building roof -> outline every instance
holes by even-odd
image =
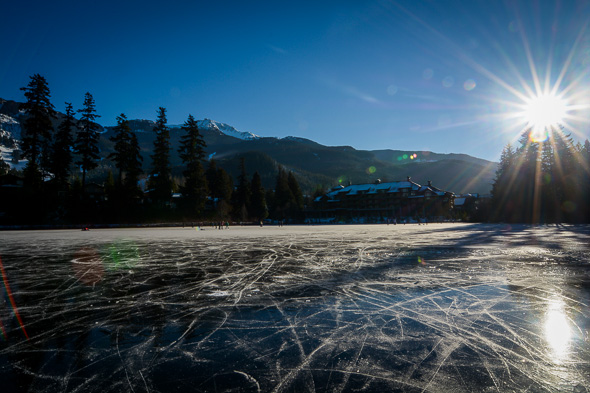
[[[342,196],[349,196],[365,194],[392,193],[397,193],[404,189],[418,192],[422,194],[430,192],[434,195],[442,196],[446,194],[446,192],[434,187],[429,183],[427,186],[423,186],[412,181],[409,178],[405,181],[400,181],[380,183],[370,183],[354,185],[350,185],[345,187],[341,186],[333,188],[332,190],[325,195],[329,201],[336,199]],[[320,197],[315,199],[317,201],[322,198]]]

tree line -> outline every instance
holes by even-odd
[[[551,223],[590,223],[590,142],[586,139],[584,144],[574,143],[570,134],[565,133],[562,126],[544,130],[543,138],[537,138],[539,133],[529,129],[525,130],[519,140],[519,146],[515,148],[510,144],[506,145],[502,152],[500,161],[492,191],[492,206],[489,219],[493,221],[530,223],[534,224]]]
[[[88,173],[96,169],[101,160],[99,148],[100,130],[93,96],[86,92],[81,109],[76,111],[71,103],[65,103],[65,112],[55,130],[53,125],[58,115],[50,99],[50,92],[46,79],[35,73],[27,86],[22,88],[26,101],[20,106],[25,115],[20,149],[27,163],[22,172],[23,186],[14,196],[11,223],[32,223],[145,222],[178,220],[199,221],[205,220],[216,221],[261,221],[269,217],[279,220],[302,220],[303,196],[295,175],[279,166],[275,190],[266,190],[262,187],[260,175],[256,171],[251,178],[247,175],[245,159],[241,159],[240,171],[235,188],[233,178],[212,159],[208,160],[208,168],[204,169],[206,144],[195,119],[190,113],[181,128],[183,132],[178,152],[172,151],[165,107],[158,108],[154,129],[155,137],[150,172],[143,173],[143,159],[137,137],[124,113],[118,115],[111,139],[113,151],[107,158],[113,163],[115,174],[110,170],[99,190],[87,181]],[[181,178],[177,181],[172,177],[171,155],[176,153],[181,158],[183,170]],[[0,165],[0,170],[7,173],[7,167]],[[145,191],[140,185],[144,181]]]

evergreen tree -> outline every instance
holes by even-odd
[[[583,184],[583,188],[580,197],[582,204],[585,208],[584,217],[583,215],[585,223],[590,223],[590,207],[588,203],[590,200],[590,141],[586,139],[581,149],[580,159],[581,177],[581,183]]]
[[[211,197],[215,198],[219,198],[218,179],[218,169],[216,165],[216,161],[212,158],[209,160],[209,164],[205,174],[207,180],[209,192]]]
[[[58,189],[62,189],[66,186],[70,171],[70,166],[72,162],[72,149],[74,141],[73,136],[75,125],[74,110],[71,103],[66,103],[66,110],[64,118],[58,127],[53,148],[52,167],[51,171],[53,172],[56,185],[57,185]]]
[[[141,197],[141,191],[138,185],[139,176],[142,174],[142,165],[143,157],[141,156],[141,152],[137,136],[134,132],[131,132],[129,146],[129,161],[127,171],[125,186],[129,193],[129,195],[136,198]]]
[[[6,163],[1,155],[0,156],[0,176],[5,175],[9,172],[10,168],[9,164]]]
[[[580,193],[579,184],[577,184],[576,174],[577,162],[571,135],[563,133],[561,128],[553,132],[554,155],[555,165],[554,175],[555,179],[555,190],[561,209],[562,220],[568,222],[578,222],[577,203]]]
[[[255,172],[252,179],[251,184],[251,207],[252,215],[259,221],[261,221],[268,217],[268,209],[265,196],[265,191],[263,187],[262,188],[261,178],[258,172]]]
[[[292,204],[293,204],[292,208],[291,217],[301,219],[303,211],[304,205],[304,200],[302,192],[298,183],[293,173],[294,172],[289,172],[288,177],[288,182],[289,188],[293,197]]]
[[[218,198],[227,201],[228,203],[231,201],[234,188],[232,178],[227,171],[226,172],[223,168],[219,168],[217,172],[218,174],[217,178],[218,188],[217,193],[218,191]]]
[[[84,193],[86,182],[86,176],[87,172],[97,167],[97,162],[99,158],[98,139],[99,141],[99,125],[94,121],[100,116],[95,113],[95,102],[91,94],[87,92],[84,100],[82,109],[78,110],[81,116],[78,122],[79,131],[76,138],[74,146],[74,152],[80,157],[76,163],[82,168],[82,192]]]
[[[555,191],[555,186],[554,182],[555,176],[555,162],[553,149],[551,141],[549,140],[542,143],[541,164],[541,174],[540,178],[541,186],[541,222],[548,223],[558,222],[561,220],[559,212],[559,205]]]
[[[104,185],[105,193],[107,197],[109,204],[112,204],[117,197],[116,193],[117,191],[112,170],[107,171],[107,177],[105,180]]]
[[[216,211],[219,218],[223,219],[227,219],[233,209],[231,203],[234,190],[233,181],[230,175],[222,168],[217,168],[217,175],[215,183],[216,189],[215,193],[217,200]]]
[[[289,180],[287,172],[279,165],[276,181],[274,196],[274,202],[273,215],[275,219],[283,220],[289,216],[295,203],[295,198],[289,186]]]
[[[183,172],[184,178],[184,184],[180,190],[182,194],[184,207],[189,215],[200,214],[203,210],[208,191],[207,184],[203,168],[201,163],[205,156],[205,150],[206,145],[199,131],[198,124],[192,115],[189,115],[187,120],[181,128],[185,133],[181,138],[181,144],[179,150],[179,155],[186,167]]]
[[[150,194],[155,202],[161,205],[169,201],[172,190],[172,185],[170,159],[170,133],[167,124],[166,109],[160,106],[157,112],[158,114],[154,129],[156,136],[154,143],[154,153],[152,156],[152,167],[150,183],[151,190]]]
[[[37,190],[41,187],[43,172],[49,171],[49,163],[51,140],[53,130],[52,119],[56,117],[54,107],[50,101],[50,91],[46,79],[38,73],[31,77],[28,86],[21,88],[25,93],[26,102],[20,106],[27,116],[23,124],[23,131],[21,148],[24,156],[29,160],[24,170],[25,180],[25,185],[31,190]]]
[[[541,204],[541,149],[540,142],[534,139],[532,129],[527,129],[523,133],[520,139],[521,146],[516,151],[517,160],[515,162],[516,165],[512,174],[514,186],[510,190],[510,200],[513,205],[513,215],[511,221],[534,223],[538,222],[540,218]]]
[[[589,221],[590,215],[588,204],[590,193],[590,165],[587,160],[590,155],[590,143],[574,145],[570,134],[564,134],[562,127],[550,130],[547,141],[536,141],[530,138],[530,131],[525,131],[520,141],[521,145],[514,153],[509,145],[503,150],[500,164],[493,187],[493,203],[496,219],[518,222],[536,223],[541,222],[578,222]]]
[[[142,166],[141,165],[142,159],[138,142],[137,137],[131,130],[129,123],[125,115],[121,114],[117,119],[117,125],[114,130],[114,136],[109,139],[114,142],[114,152],[108,156],[115,161],[115,165],[119,171],[118,183],[121,190],[124,194],[126,198],[134,198],[139,196],[139,190],[137,184],[138,178],[141,173]]]
[[[493,219],[501,221],[509,220],[512,214],[514,208],[513,201],[510,200],[511,196],[511,188],[514,181],[515,153],[510,144],[507,144],[504,148],[502,152],[494,183],[492,187],[492,195]]]
[[[232,203],[234,211],[232,215],[242,221],[246,221],[250,217],[251,188],[245,167],[245,157],[240,157],[240,174],[238,177],[238,184],[234,193]]]

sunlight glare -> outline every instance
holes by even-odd
[[[538,142],[546,140],[550,129],[563,123],[567,113],[567,104],[565,100],[558,96],[550,94],[542,94],[527,100],[523,113],[527,125],[532,128],[533,133],[532,137],[533,141]]]
[[[545,337],[549,345],[555,361],[559,363],[565,358],[568,353],[568,349],[572,335],[565,311],[565,305],[562,300],[554,299],[550,303],[545,318]]]

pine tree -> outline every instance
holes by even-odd
[[[209,164],[205,174],[207,181],[209,191],[211,198],[219,198],[218,177],[218,169],[216,165],[216,161],[212,158],[209,160]]]
[[[304,200],[303,195],[297,180],[294,175],[293,172],[289,172],[288,177],[288,182],[289,188],[293,197],[293,203],[292,218],[301,218],[304,206]]]
[[[541,222],[549,223],[558,222],[561,220],[559,212],[559,205],[555,191],[555,186],[554,182],[555,176],[555,158],[551,140],[543,142],[542,146],[541,161],[540,169],[541,168],[540,184],[541,190]]]
[[[0,156],[0,176],[7,174],[9,172],[10,168],[9,164],[6,163],[1,155]]]
[[[150,194],[155,202],[161,205],[169,201],[172,190],[172,185],[170,159],[170,133],[167,124],[166,109],[160,106],[157,112],[158,114],[154,129],[156,136],[154,143],[154,153],[152,156],[152,167],[150,183],[151,190]]]
[[[268,217],[268,209],[265,196],[265,191],[263,187],[262,188],[261,178],[258,172],[255,172],[252,178],[251,185],[251,207],[252,215],[259,221],[261,221]]]
[[[134,132],[131,132],[129,146],[129,159],[125,186],[129,193],[130,197],[138,198],[142,195],[138,185],[139,176],[142,174],[142,162],[143,160],[137,136]]]
[[[49,162],[51,142],[51,138],[53,130],[52,119],[56,118],[54,107],[50,101],[50,91],[46,79],[37,73],[31,77],[28,86],[21,88],[25,93],[26,102],[20,106],[27,116],[23,124],[22,148],[23,154],[28,160],[27,165],[24,170],[25,180],[25,184],[32,189],[37,189],[41,187],[43,172],[49,171]]]
[[[501,221],[510,219],[512,214],[513,209],[511,197],[511,189],[513,185],[515,172],[515,153],[509,143],[504,148],[502,152],[499,165],[496,173],[496,177],[492,189],[492,193],[493,219]]]
[[[183,173],[185,179],[181,191],[183,198],[183,203],[186,210],[190,215],[200,214],[203,209],[208,191],[207,184],[203,168],[201,163],[205,156],[205,150],[206,145],[199,131],[198,124],[192,115],[189,115],[187,120],[181,128],[185,133],[181,138],[181,144],[179,150],[179,155],[186,167]]]
[[[64,118],[58,127],[53,148],[52,166],[51,166],[55,181],[58,189],[63,189],[67,183],[70,171],[70,166],[72,162],[72,154],[71,150],[74,142],[73,135],[75,125],[74,110],[71,103],[66,103],[66,110]]]
[[[580,160],[581,174],[581,182],[583,185],[583,189],[580,198],[585,209],[584,221],[587,223],[590,223],[590,206],[587,204],[590,199],[590,141],[586,139],[583,146],[581,150]]]
[[[538,142],[534,140],[532,129],[527,129],[522,135],[520,141],[521,145],[517,151],[518,159],[516,163],[516,181],[518,185],[518,189],[511,193],[511,200],[515,205],[514,210],[516,221],[530,223],[537,222],[540,208],[540,199],[539,195],[541,182],[540,177],[540,164],[541,160],[540,147]]]
[[[580,192],[579,185],[576,180],[576,169],[577,165],[574,150],[573,141],[570,134],[565,134],[561,128],[553,131],[553,136],[555,168],[554,172],[555,182],[555,191],[561,207],[562,220],[568,222],[574,222],[578,221],[577,206],[576,202],[579,198]]]
[[[98,147],[99,133],[98,135],[99,125],[94,122],[100,116],[95,113],[95,102],[91,94],[87,92],[84,100],[82,109],[78,110],[81,116],[78,122],[79,131],[75,140],[74,151],[80,158],[76,163],[82,168],[82,192],[84,193],[86,182],[86,176],[87,172],[97,167],[97,162],[99,158],[99,151]]]
[[[137,137],[131,130],[129,123],[125,115],[121,114],[117,119],[117,125],[114,129],[115,135],[109,139],[114,142],[114,152],[109,155],[109,158],[113,159],[119,172],[118,184],[127,197],[132,198],[138,196],[139,192],[137,185],[137,181],[142,169],[142,159],[138,142]]]
[[[218,191],[218,198],[227,202],[228,203],[231,201],[234,188],[233,186],[233,182],[232,178],[223,168],[219,168],[217,172],[218,173],[217,178],[218,188],[217,193]]]
[[[295,198],[289,186],[288,174],[286,172],[281,166],[279,166],[276,181],[274,196],[274,204],[273,215],[275,219],[283,220],[289,216],[293,208]]]
[[[240,220],[244,221],[248,219],[250,215],[251,193],[251,186],[247,176],[245,165],[245,157],[240,157],[240,174],[238,177],[238,184],[234,193],[232,201],[233,209],[233,215]]]

